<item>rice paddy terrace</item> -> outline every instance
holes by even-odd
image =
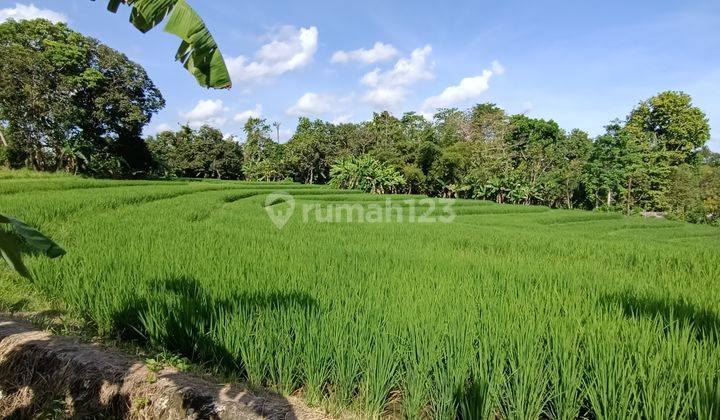
[[[22,295],[29,289],[90,323],[98,334],[146,342],[237,374],[249,382],[286,394],[300,393],[309,403],[348,408],[373,416],[452,418],[718,418],[720,412],[720,229],[664,220],[463,200],[455,202],[411,196],[380,196],[307,185],[224,181],[109,181],[22,172],[0,172],[0,212],[23,219],[50,235],[69,252],[62,259],[26,258],[35,280],[32,284],[3,268],[0,272],[0,310],[21,306]],[[410,215],[451,208],[455,218],[419,221]],[[268,214],[290,215],[281,230]],[[338,220],[340,208],[360,215]]]

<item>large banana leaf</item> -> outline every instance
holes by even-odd
[[[10,266],[21,275],[28,278],[31,278],[29,271],[22,261],[21,253],[24,247],[34,252],[39,252],[51,258],[55,258],[64,255],[65,251],[53,241],[37,230],[31,227],[21,220],[0,214],[0,224],[8,224],[15,235],[13,235],[6,231],[0,230],[0,253]]]
[[[168,21],[164,30],[183,39],[175,57],[196,78],[201,86],[215,88],[231,88],[231,81],[227,68],[218,46],[199,15],[189,6],[185,0],[109,0],[108,8],[112,13],[116,12],[122,3],[132,7],[130,21],[136,28],[143,32],[147,32],[168,17]]]

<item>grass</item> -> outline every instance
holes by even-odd
[[[298,210],[281,231],[271,223],[264,207],[268,192],[291,191],[298,203],[383,205],[385,197],[293,184],[202,181],[145,182],[99,181],[57,175],[46,178],[34,173],[0,174],[0,210],[41,227],[69,251],[62,259],[27,258],[36,281],[31,284],[4,269],[0,272],[0,310],[34,310],[53,301],[92,327],[97,334],[145,343],[246,378],[250,383],[288,394],[300,392],[308,402],[338,409],[347,407],[374,416],[453,418],[712,418],[720,415],[720,251],[720,231],[710,227],[600,213],[461,201],[453,223],[319,223],[312,217],[304,224]],[[393,198],[393,208],[407,212],[406,196]],[[434,200],[440,210],[445,202]]]

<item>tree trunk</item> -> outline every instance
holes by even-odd
[[[630,208],[630,203],[632,191],[632,178],[629,178],[628,181],[628,187],[627,185],[628,190],[626,200],[626,210],[625,214],[629,214]]]
[[[3,146],[8,147],[8,144],[3,134],[2,130],[0,130],[0,142],[1,142]]]

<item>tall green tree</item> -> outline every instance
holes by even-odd
[[[345,152],[340,138],[337,134],[337,128],[332,124],[319,120],[312,121],[304,117],[299,119],[296,131],[292,138],[287,143],[286,154],[291,174],[295,180],[307,183],[326,183],[329,179],[330,166]]]
[[[246,136],[246,141],[244,145],[244,169],[245,177],[250,180],[265,181],[275,181],[284,180],[288,175],[288,164],[285,153],[285,146],[276,142],[272,139],[272,134],[270,126],[265,119],[251,118],[245,124],[244,129]]]
[[[627,129],[631,134],[647,144],[648,150],[654,153],[657,162],[673,166],[683,163],[696,163],[697,153],[710,138],[710,130],[707,117],[700,109],[692,105],[691,97],[684,92],[665,91],[642,102],[631,112],[627,119]]]
[[[149,122],[152,115],[164,106],[162,95],[142,68],[120,53],[70,29],[64,23],[53,24],[45,20],[16,21],[9,21],[0,25],[0,104],[0,124],[4,128],[9,148],[16,151],[13,166],[28,166],[42,170],[54,170],[62,168],[99,175],[123,175],[116,173],[104,173],[99,169],[108,158],[117,159],[125,168],[124,175],[147,170],[150,158],[141,136],[143,127]]]
[[[243,151],[241,146],[232,138],[225,139],[219,130],[208,126],[203,126],[196,130],[184,125],[177,131],[164,131],[148,138],[147,143],[154,156],[158,174],[162,176],[170,176],[200,178],[239,179],[243,177]]]
[[[45,163],[41,151],[42,141],[57,143],[59,134],[73,130],[66,114],[75,110],[63,108],[62,101],[69,98],[56,82],[41,79],[44,71],[58,70],[54,64],[64,61],[74,71],[82,58],[84,41],[77,35],[69,34],[79,41],[79,49],[72,44],[63,45],[54,40],[34,44],[35,50],[23,51],[22,43],[11,45],[10,36],[15,28],[5,27],[0,30],[0,55],[10,68],[0,67],[0,89],[3,97],[0,101],[0,138],[2,145],[0,157],[26,159],[38,166]],[[169,15],[165,30],[181,38],[182,42],[175,56],[202,86],[217,88],[231,88],[230,77],[218,46],[202,20],[184,0],[109,0],[108,9],[114,13],[122,3],[132,7],[130,20],[142,33],[150,30]],[[21,275],[30,276],[22,262],[21,255],[23,245],[45,252],[51,259],[65,252],[47,237],[16,219],[0,214],[0,223],[6,223],[13,227],[22,242],[0,230],[0,254]],[[163,99],[138,65],[133,75],[135,83],[128,84],[135,94],[149,92],[149,100],[141,100],[139,104],[120,100],[117,106],[124,111],[136,107],[140,125],[147,123],[151,114],[164,105]],[[123,125],[117,131],[116,147],[121,152],[131,150],[126,154],[131,165],[147,159],[143,142],[139,141],[139,131],[130,119],[130,127]],[[84,69],[80,75],[75,75],[77,84],[70,83],[70,97],[80,88],[93,88],[95,83],[101,82],[104,75],[97,69]],[[83,145],[72,143],[63,145],[58,155],[57,145],[53,151],[61,165],[68,149],[73,152],[72,166],[77,170],[77,155],[88,161],[81,151]],[[3,132],[7,127],[19,132],[19,140],[11,146]],[[30,103],[19,111],[8,110],[7,106],[15,104],[29,98]],[[14,83],[18,83],[20,88],[7,93],[6,88]],[[7,70],[17,70],[29,70],[29,74],[15,73],[7,74]],[[112,109],[116,105],[115,101],[109,101],[104,104]],[[5,53],[16,53],[12,59],[5,60]],[[113,50],[105,48],[105,56],[112,56]],[[47,59],[37,63],[30,63],[36,58]],[[50,115],[61,117],[60,121],[53,120]],[[115,80],[121,87],[124,80]],[[36,115],[31,111],[46,112]],[[49,50],[46,57],[43,49]],[[32,84],[43,81],[39,86]],[[100,153],[109,154],[106,149]],[[127,75],[133,71],[120,73]]]

